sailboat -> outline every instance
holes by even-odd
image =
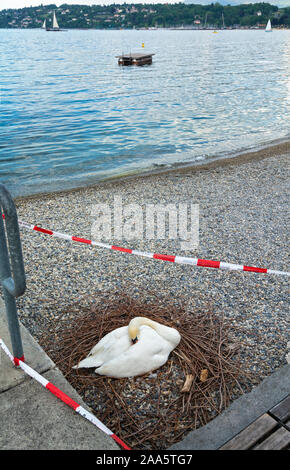
[[[50,28],[46,27],[46,31],[52,31],[56,32],[61,31],[68,31],[66,30],[60,29],[57,21],[55,11],[53,13],[53,23],[52,28]]]
[[[271,23],[271,22],[269,18],[267,25],[266,26],[265,32],[272,32]]]
[[[42,26],[42,29],[46,29],[46,19],[45,19]]]

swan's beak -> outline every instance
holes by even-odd
[[[136,338],[132,339],[132,343],[135,344],[138,340],[137,336]]]

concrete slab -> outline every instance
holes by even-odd
[[[223,413],[201,428],[191,432],[180,442],[172,446],[169,450],[214,450],[218,449],[228,441],[244,429],[259,417],[288,396],[290,391],[290,365],[287,364],[267,378],[249,393],[244,395],[232,403]]]
[[[1,423],[0,436],[0,450],[120,450],[112,438],[101,431],[62,402],[33,379],[28,379],[15,387],[1,393],[0,406]],[[56,369],[42,375],[50,381],[78,403],[88,409],[77,393],[64,378],[60,371]]]
[[[0,349],[0,413],[1,417],[0,436],[0,450],[72,450],[76,449],[85,450],[120,450],[115,441],[65,404],[20,369],[15,367],[2,349]],[[28,365],[45,377],[87,410],[91,411],[57,368],[54,363],[45,353],[22,324],[21,331],[25,360]],[[8,347],[12,351],[5,310],[4,303],[0,297],[0,336]]]
[[[23,325],[20,325],[21,334],[25,359],[28,365],[41,374],[46,371],[53,368],[55,365],[51,359],[49,358]],[[1,369],[0,380],[0,393],[19,384],[23,381],[27,379],[27,375],[20,369],[15,367],[11,367],[11,361],[4,352],[0,348],[0,365]],[[3,300],[0,296],[0,336],[8,347],[12,353],[12,349],[6,315],[5,305]]]

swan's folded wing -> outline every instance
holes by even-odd
[[[118,357],[131,346],[131,342],[129,338],[128,331],[128,327],[122,327],[118,329],[111,332],[101,339],[92,349],[87,357],[81,361],[75,366],[72,368],[86,368],[99,367],[116,357]]]
[[[120,339],[124,339],[127,334],[128,340],[128,344],[129,342],[128,330],[128,326],[124,326],[116,329],[112,331],[103,337],[91,350],[88,355],[88,356],[96,354],[99,351],[101,351],[105,349],[108,350],[111,346],[116,344]]]
[[[171,344],[158,335],[152,328],[145,326],[141,326],[140,333],[138,341],[121,354],[115,357],[111,360],[105,363],[99,368],[94,371],[101,375],[105,375],[118,378],[125,377],[131,377],[145,374],[162,366],[167,360],[169,354],[173,348]]]

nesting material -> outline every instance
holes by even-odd
[[[189,392],[193,381],[194,380],[194,376],[190,374],[189,373],[186,377],[186,379],[182,388],[181,391],[183,393]]]
[[[208,371],[207,369],[203,369],[201,372],[200,376],[200,380],[201,382],[205,382],[207,380],[208,376]]]
[[[40,342],[48,354],[56,363],[71,384],[100,419],[133,449],[165,449],[174,443],[180,441],[188,432],[205,424],[227,407],[231,400],[245,391],[244,380],[249,384],[249,377],[242,372],[238,349],[242,347],[236,343],[236,348],[229,347],[233,344],[230,327],[218,313],[206,312],[194,312],[189,306],[167,304],[153,296],[137,300],[127,295],[115,293],[97,297],[91,307],[85,311],[78,311],[78,305],[73,305],[63,313],[62,318],[56,322],[49,334],[43,335]],[[140,377],[116,379],[96,375],[92,369],[72,369],[72,366],[80,361],[103,336],[114,329],[126,325],[135,316],[144,316],[178,330],[181,336],[180,344],[172,351],[166,364],[154,372]]]

